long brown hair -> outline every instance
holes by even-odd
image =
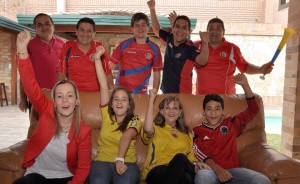
[[[116,130],[116,131],[120,130],[118,131],[124,132],[126,129],[129,123],[132,119],[134,116],[134,110],[135,106],[134,101],[129,90],[123,87],[116,87],[118,88],[114,89],[110,97],[108,111],[111,120],[114,121],[113,117],[115,117],[115,113],[112,107],[112,104],[114,96],[117,91],[124,91],[127,95],[129,104],[129,108],[127,110],[126,115],[124,119],[119,125],[119,126]]]
[[[160,103],[159,106],[159,110],[157,114],[154,119],[154,123],[158,126],[163,127],[165,126],[165,119],[163,115],[161,113],[161,109],[162,111],[165,107],[165,105],[167,105],[172,102],[177,103],[178,103],[179,107],[180,111],[181,109],[181,114],[176,121],[176,128],[181,132],[188,134],[188,129],[185,124],[184,119],[184,114],[181,102],[180,101],[177,97],[173,96],[167,96],[169,97],[165,97]]]
[[[57,86],[64,84],[71,84],[71,85],[73,88],[75,93],[76,101],[78,101],[78,102],[74,109],[73,120],[75,124],[74,123],[73,135],[75,136],[79,136],[80,129],[81,111],[80,113],[81,108],[79,94],[78,90],[76,86],[72,81],[68,80],[62,80],[58,82],[57,82],[53,88],[51,94],[53,100],[53,102],[55,98],[55,94]],[[56,134],[57,136],[60,131],[60,129],[61,127],[58,121],[58,112],[56,107],[54,108],[55,114],[53,121],[57,126]]]

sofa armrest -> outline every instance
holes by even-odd
[[[276,151],[272,148],[266,144],[256,143],[248,146],[244,148],[239,152],[239,156],[240,162],[241,167],[245,167],[259,172],[264,174],[269,177],[272,183],[276,183],[276,181],[281,180],[290,179],[300,181],[300,161],[297,160],[284,155]]]
[[[24,140],[9,147],[0,150],[0,178],[5,178],[5,181],[10,181],[11,184],[15,179],[16,179],[24,175],[25,170],[22,167],[22,163],[27,143],[27,140]]]

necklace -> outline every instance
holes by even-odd
[[[66,133],[68,133],[70,129],[71,125],[71,124],[67,126],[64,126],[66,127],[61,126],[61,132]]]

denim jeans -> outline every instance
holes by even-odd
[[[225,183],[228,184],[271,184],[270,180],[264,175],[255,171],[249,169],[243,168],[233,168],[227,170],[232,174],[233,178],[227,182]],[[195,177],[195,184],[221,184],[217,176],[213,170],[208,170],[204,169],[202,170],[198,170]]]
[[[140,182],[140,171],[138,167],[135,163],[126,163],[124,164],[128,167],[125,173],[121,175],[118,174],[115,167],[115,163],[113,162],[112,162],[93,161],[92,164],[90,174],[88,179],[88,183],[91,184],[112,184],[110,183],[117,184],[135,184]]]

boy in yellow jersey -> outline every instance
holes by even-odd
[[[170,183],[175,184],[184,183],[186,184],[194,182],[195,171],[203,168],[210,169],[206,164],[199,162],[195,162],[196,158],[194,157],[192,137],[184,123],[184,115],[181,104],[178,98],[171,96],[164,98],[159,105],[159,111],[154,120],[153,119],[153,103],[157,93],[156,89],[150,90],[150,98],[142,133],[142,139],[145,144],[149,145],[148,155],[146,161],[144,170],[141,176],[146,180],[147,184],[151,184]]]

